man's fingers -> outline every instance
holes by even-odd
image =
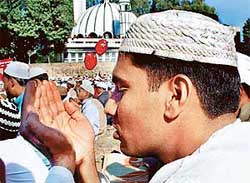
[[[40,104],[41,90],[41,82],[38,80],[35,81],[37,85],[35,96],[34,107],[37,113],[38,112],[39,113],[40,108]]]
[[[25,119],[27,118],[28,113],[35,110],[34,107],[35,96],[36,90],[36,83],[33,81],[29,81],[26,86],[25,93],[24,92],[24,97],[22,106],[22,110],[21,121],[24,121],[25,123]]]
[[[88,120],[81,112],[77,106],[72,103],[68,101],[65,101],[64,104],[65,109],[67,113],[71,116],[71,118],[77,121],[83,120],[88,121]]]
[[[57,112],[58,114],[64,111],[65,111],[63,102],[62,102],[60,94],[57,88],[53,82],[51,80],[49,83],[51,91],[52,91],[53,96],[56,106]]]
[[[47,90],[46,83],[42,83],[41,88],[40,106],[39,112],[40,118],[42,121],[44,123],[48,125],[52,122],[52,113],[50,109],[47,95],[47,91],[45,90]]]
[[[48,102],[48,106],[50,109],[52,115],[52,119],[54,119],[58,114],[58,112],[55,98],[54,97],[53,92],[54,92],[50,86],[49,82],[45,81],[44,80],[44,84],[46,89]]]

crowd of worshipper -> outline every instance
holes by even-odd
[[[93,127],[96,135],[100,134],[106,125],[112,125],[112,118],[104,113],[104,108],[114,89],[114,85],[112,82],[111,74],[98,72],[89,77],[89,75],[69,77],[59,78],[50,78],[45,69],[38,67],[31,67],[24,63],[17,61],[12,61],[6,68],[4,72],[4,76],[3,80],[4,84],[4,89],[2,93],[2,98],[7,97],[7,100],[4,100],[4,102],[10,102],[11,106],[16,105],[19,112],[21,111],[22,101],[26,83],[30,80],[37,80],[41,82],[44,80],[52,80],[56,85],[61,97],[62,101],[69,101],[73,103],[78,107],[82,114],[86,116]],[[17,128],[19,126],[15,125]]]
[[[246,183],[250,181],[250,176],[248,172],[250,165],[250,144],[249,137],[250,123],[242,123],[250,120],[250,58],[246,55],[236,52],[234,41],[235,28],[223,25],[201,14],[176,10],[171,10],[163,12],[141,16],[129,29],[119,51],[119,57],[112,75],[98,73],[94,77],[82,76],[60,79],[54,78],[49,81],[49,76],[42,68],[32,67],[22,62],[14,61],[8,64],[3,74],[4,90],[8,99],[1,98],[0,103],[0,159],[0,175],[5,175],[1,181],[17,182],[109,182],[111,178],[106,176],[104,172],[98,172],[95,164],[94,145],[95,141],[102,132],[106,125],[113,125],[115,129],[114,138],[120,141],[120,150],[126,155],[133,157],[155,157],[161,164],[160,168],[147,182],[195,182],[200,183],[223,182],[232,183],[237,182]]]

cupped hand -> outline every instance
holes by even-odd
[[[22,124],[20,128],[20,131],[22,135],[33,143],[41,147],[43,146],[50,151],[53,156],[63,153],[54,149],[60,149],[52,143],[61,142],[57,145],[64,144],[71,144],[75,152],[76,161],[76,165],[81,164],[87,156],[93,156],[94,148],[94,132],[91,126],[86,117],[82,115],[79,109],[74,105],[69,102],[63,103],[60,96],[58,91],[55,85],[52,81],[45,81],[41,82],[29,81],[26,87],[23,105],[22,110]],[[46,130],[51,133],[45,133]],[[39,134],[34,135],[36,133],[40,133],[40,137]],[[62,148],[63,151],[63,145]]]

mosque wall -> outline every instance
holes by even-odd
[[[37,64],[31,64],[31,67],[40,67],[46,70],[49,75],[49,77],[59,77],[74,76],[88,74],[92,75],[93,73],[101,71],[102,72],[108,73],[112,73],[112,71],[115,65],[115,63],[111,62],[107,62],[103,63],[98,63],[96,67],[92,70],[90,71],[84,68],[83,63],[63,63]]]

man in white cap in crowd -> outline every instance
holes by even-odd
[[[87,118],[91,124],[94,130],[95,135],[97,136],[99,133],[101,124],[106,123],[106,118],[103,118],[104,115],[105,117],[104,109],[99,101],[93,98],[94,94],[94,88],[89,80],[83,80],[79,90],[78,97],[82,104],[81,109],[82,114],[84,114]],[[103,121],[104,119],[104,123]]]
[[[104,108],[105,108],[105,106],[110,97],[110,95],[108,91],[107,92],[108,86],[105,82],[99,81],[97,81],[94,86],[95,94],[95,98],[100,101]],[[112,117],[109,115],[107,115],[107,124],[113,125],[112,124]]]
[[[109,92],[107,90],[107,86],[105,82],[99,81],[97,82],[96,82],[94,86],[95,92],[95,98],[96,98],[101,102],[104,107],[105,107],[106,104],[109,98]]]
[[[113,116],[113,125],[117,130],[114,134],[114,138],[120,140],[121,151],[127,155],[137,157],[154,156],[165,165],[153,176],[150,182],[197,182],[201,183],[222,182],[233,183],[237,182],[246,183],[250,181],[249,171],[250,167],[250,123],[237,123],[236,114],[239,105],[240,87],[240,78],[237,69],[237,56],[234,44],[235,28],[225,26],[205,16],[196,13],[174,10],[140,16],[127,32],[124,40],[121,44],[118,61],[113,71],[113,81],[117,86],[106,106],[106,111]],[[94,153],[88,153],[94,150],[94,140],[93,131],[87,131],[81,136],[78,130],[70,128],[69,133],[80,135],[86,151],[79,153],[79,149],[75,148],[76,139],[72,139],[64,130],[67,125],[62,128],[50,122],[40,121],[45,125],[51,126],[66,137],[70,138],[76,152],[76,156],[80,157],[82,163],[79,172],[85,182],[97,182],[98,180],[95,163]],[[31,109],[36,100],[26,105],[25,109]],[[39,123],[39,119],[29,118],[35,123]],[[33,128],[38,134],[45,131]],[[61,140],[56,137],[52,140]],[[46,92],[52,92],[49,88]],[[31,110],[30,115],[35,113]],[[40,111],[44,107],[40,106]]]
[[[241,80],[240,97],[240,106],[239,117],[241,120],[242,121],[250,121],[250,57],[246,55],[242,54],[238,52],[237,54],[238,56],[238,69],[240,76]]]
[[[76,86],[75,84],[75,90],[78,92],[80,88],[80,84],[81,85],[83,80],[82,79],[79,75],[76,79],[75,77]]]
[[[64,97],[64,101],[69,100],[73,100],[77,99],[77,93],[75,89],[76,83],[73,78],[69,78],[67,81],[66,85],[67,89],[67,94],[65,98]]]
[[[15,99],[14,101],[18,107],[19,111],[21,111],[22,104],[24,91],[25,89],[25,85],[30,76],[29,75],[29,68],[28,64],[22,62],[16,61],[12,61],[14,62],[9,63],[3,73],[3,76],[4,88],[7,94],[7,97],[10,99],[16,98]]]
[[[49,77],[46,70],[40,67],[32,67],[31,69],[30,67],[29,75],[29,79],[32,80],[37,79],[41,81],[46,80],[50,79],[49,78]]]

